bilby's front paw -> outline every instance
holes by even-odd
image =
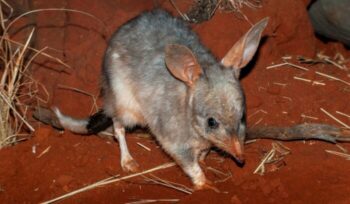
[[[212,182],[208,180],[205,180],[204,182],[196,184],[195,185],[194,189],[197,190],[205,190],[207,189],[215,191],[216,193],[220,193],[220,190],[214,186]]]
[[[124,172],[127,172],[134,173],[138,171],[139,171],[139,166],[137,162],[132,158],[127,158],[129,159],[122,160],[121,165]]]

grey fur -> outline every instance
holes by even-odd
[[[242,143],[245,135],[245,121],[240,120],[244,114],[245,107],[243,91],[231,68],[223,67],[200,42],[196,34],[192,32],[182,20],[173,17],[160,10],[145,13],[121,27],[112,37],[105,55],[103,73],[104,110],[108,116],[116,118],[125,128],[138,124],[147,125],[165,150],[179,163],[197,186],[201,186],[205,184],[203,172],[197,172],[195,176],[192,171],[199,168],[198,163],[199,154],[204,150],[209,149],[212,144],[219,145],[237,136]],[[196,57],[202,69],[203,73],[196,83],[194,87],[190,88],[184,83],[176,78],[170,73],[165,64],[165,47],[170,44],[177,44],[184,45],[190,49]],[[221,123],[217,131],[211,130],[206,125],[208,117],[213,117]],[[127,110],[132,108],[131,113],[118,114]],[[137,117],[128,116],[136,112]]]

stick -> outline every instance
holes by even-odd
[[[42,202],[42,204],[47,204],[55,202],[62,199],[67,198],[82,192],[98,187],[112,183],[129,179],[135,177],[150,173],[156,171],[172,167],[176,165],[174,162],[169,162],[171,163],[166,163],[162,165],[149,169],[145,171],[129,175],[119,178],[111,179],[111,177],[84,187],[76,190],[69,193],[50,200],[48,201]]]
[[[50,150],[51,146],[48,147],[41,153],[36,157],[39,158],[43,155],[45,154]]]
[[[52,56],[44,52],[40,52],[40,51],[36,49],[31,47],[26,47],[30,50],[34,51],[39,54],[49,58],[55,60],[59,63],[66,67],[67,68],[72,69],[69,65],[65,63],[60,59]],[[9,38],[5,37],[4,38],[4,39],[10,42],[23,47],[24,45],[24,44],[17,42]]]
[[[103,23],[104,22],[93,15],[89,13],[86,12],[73,9],[59,8],[45,8],[43,9],[37,9],[29,11],[20,15],[10,22],[6,28],[5,29],[4,33],[8,33],[7,32],[12,25],[18,20],[23,17],[30,14],[46,11],[59,11],[74,12],[78,13],[83,14],[90,17],[94,19],[100,23],[106,28],[106,25]]]
[[[318,120],[318,118],[316,117],[305,115],[306,114],[301,114],[302,119],[303,118],[306,118],[316,120]]]
[[[331,150],[325,150],[326,152],[331,154],[345,158],[348,160],[350,160],[350,154],[348,154],[344,153]]]
[[[217,174],[225,176],[229,176],[231,174],[226,174],[212,167],[207,167],[207,170],[209,170],[215,173],[216,174]]]
[[[337,114],[350,118],[350,115],[344,113],[339,111],[336,111]]]
[[[274,65],[267,66],[266,69],[270,69],[283,66],[286,65],[288,65],[288,63],[284,62],[286,63],[282,63]]]
[[[97,101],[96,97],[92,94],[88,93],[88,92],[77,88],[64,85],[60,84],[57,84],[58,88],[64,89],[67,90],[71,90],[78,93],[88,96],[90,96],[91,97],[93,102],[92,107],[90,111],[91,114],[93,110],[93,109],[98,110]]]
[[[337,122],[345,127],[345,128],[350,129],[350,126],[349,126],[343,122],[341,121],[337,118],[322,108],[319,109],[331,118]]]
[[[341,82],[349,86],[350,86],[350,83],[341,79],[335,77],[321,72],[316,71],[315,73],[321,76],[331,79]]]
[[[310,70],[306,68],[292,63],[287,62],[287,64],[295,68],[300,69],[305,71],[309,71]]]
[[[256,174],[264,165],[267,160],[270,159],[271,156],[275,153],[275,149],[272,148],[260,163],[253,173]]]
[[[303,81],[311,83],[313,81],[308,79],[307,79],[295,76],[293,78],[297,80]]]
[[[151,150],[150,148],[146,146],[141,143],[137,142],[138,145],[142,147],[148,151],[152,151]]]
[[[146,176],[143,177],[147,180],[145,181],[150,181],[154,183],[155,184],[161,185],[166,187],[174,189],[187,194],[192,194],[193,190],[184,185],[168,181],[155,176],[151,174],[151,176],[154,178],[150,178]]]
[[[278,85],[284,87],[288,85],[284,83],[274,82],[273,83],[273,84]]]
[[[335,145],[339,148],[339,149],[343,151],[343,153],[348,153],[347,149],[346,149],[340,145],[338,144]]]
[[[264,118],[260,118],[259,120],[254,123],[251,127],[254,127],[260,123],[263,119]]]
[[[306,68],[289,62],[284,62],[284,63],[273,65],[266,67],[266,69],[270,69],[286,65],[292,66],[292,67],[306,71],[308,71],[310,70]]]
[[[254,139],[250,140],[245,141],[244,145],[245,144],[248,144],[253,143],[257,141],[257,139]]]

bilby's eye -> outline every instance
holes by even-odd
[[[208,117],[207,123],[209,128],[213,129],[217,129],[219,125],[219,124],[214,118],[210,117],[209,119]]]

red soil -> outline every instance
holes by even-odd
[[[314,57],[315,53],[321,51],[331,56],[338,52],[349,58],[350,52],[337,43],[324,44],[315,38],[306,12],[306,0],[264,0],[263,7],[255,10],[247,8],[242,9],[251,22],[256,22],[263,17],[270,16],[270,22],[265,33],[268,37],[263,43],[259,51],[256,62],[242,80],[247,99],[249,126],[258,125],[290,125],[305,122],[315,122],[339,125],[322,112],[321,107],[335,115],[336,110],[350,114],[349,100],[350,86],[337,81],[332,81],[316,74],[316,70],[350,82],[350,73],[334,66],[322,64],[308,67],[309,72],[286,66],[272,69],[265,69],[268,65],[280,63],[284,55]],[[212,167],[225,173],[231,173],[232,177],[222,181],[226,177],[206,170],[206,174],[223,193],[217,193],[210,191],[197,191],[190,195],[163,186],[147,184],[142,176],[122,182],[112,184],[76,195],[63,201],[65,203],[122,203],[146,199],[178,199],[184,203],[350,203],[350,178],[348,174],[350,162],[342,158],[326,153],[326,149],[341,151],[335,145],[317,141],[300,142],[284,142],[291,150],[291,154],[284,158],[284,165],[274,172],[271,167],[263,176],[252,174],[262,157],[271,147],[271,140],[260,140],[246,146],[246,164],[243,168],[239,167],[229,158],[224,158],[213,152],[206,159],[206,167]],[[46,12],[38,13],[36,19],[38,26],[36,43],[39,48],[47,46],[63,51],[50,51],[51,54],[59,57],[73,68],[68,69],[45,58],[38,58],[33,70],[36,79],[45,85],[50,94],[49,105],[57,105],[63,112],[76,116],[85,116],[90,113],[93,102],[92,98],[83,94],[59,88],[58,84],[77,88],[97,96],[99,92],[99,72],[106,41],[116,28],[142,11],[154,8],[153,1],[99,0],[82,1],[76,0],[37,0],[32,4],[36,8],[70,8],[91,13],[102,21],[104,25],[89,17],[81,14],[65,12]],[[48,200],[115,174],[127,175],[121,170],[119,162],[120,152],[116,142],[96,137],[85,137],[67,132],[62,133],[36,122],[37,130],[32,138],[15,146],[0,149],[0,203],[36,203]],[[231,13],[217,12],[213,19],[199,25],[194,25],[193,29],[198,32],[204,44],[208,46],[219,59],[250,26],[246,21],[239,20]],[[171,161],[153,139],[142,137],[136,133],[129,133],[127,138],[130,151],[143,170]],[[177,166],[153,173],[161,178],[191,187],[190,181]],[[294,79],[294,76],[320,81],[327,85],[322,86]],[[177,14],[167,0],[159,1],[160,6]],[[335,116],[350,125],[350,119],[340,115]],[[179,8],[186,8],[188,3],[178,0]],[[138,145],[138,142],[148,146],[152,151],[146,150]],[[50,146],[48,153],[39,157],[40,153]],[[345,148],[350,150],[350,144],[340,144]],[[302,117],[302,114],[318,118],[314,119]],[[67,70],[68,74],[61,70]]]

